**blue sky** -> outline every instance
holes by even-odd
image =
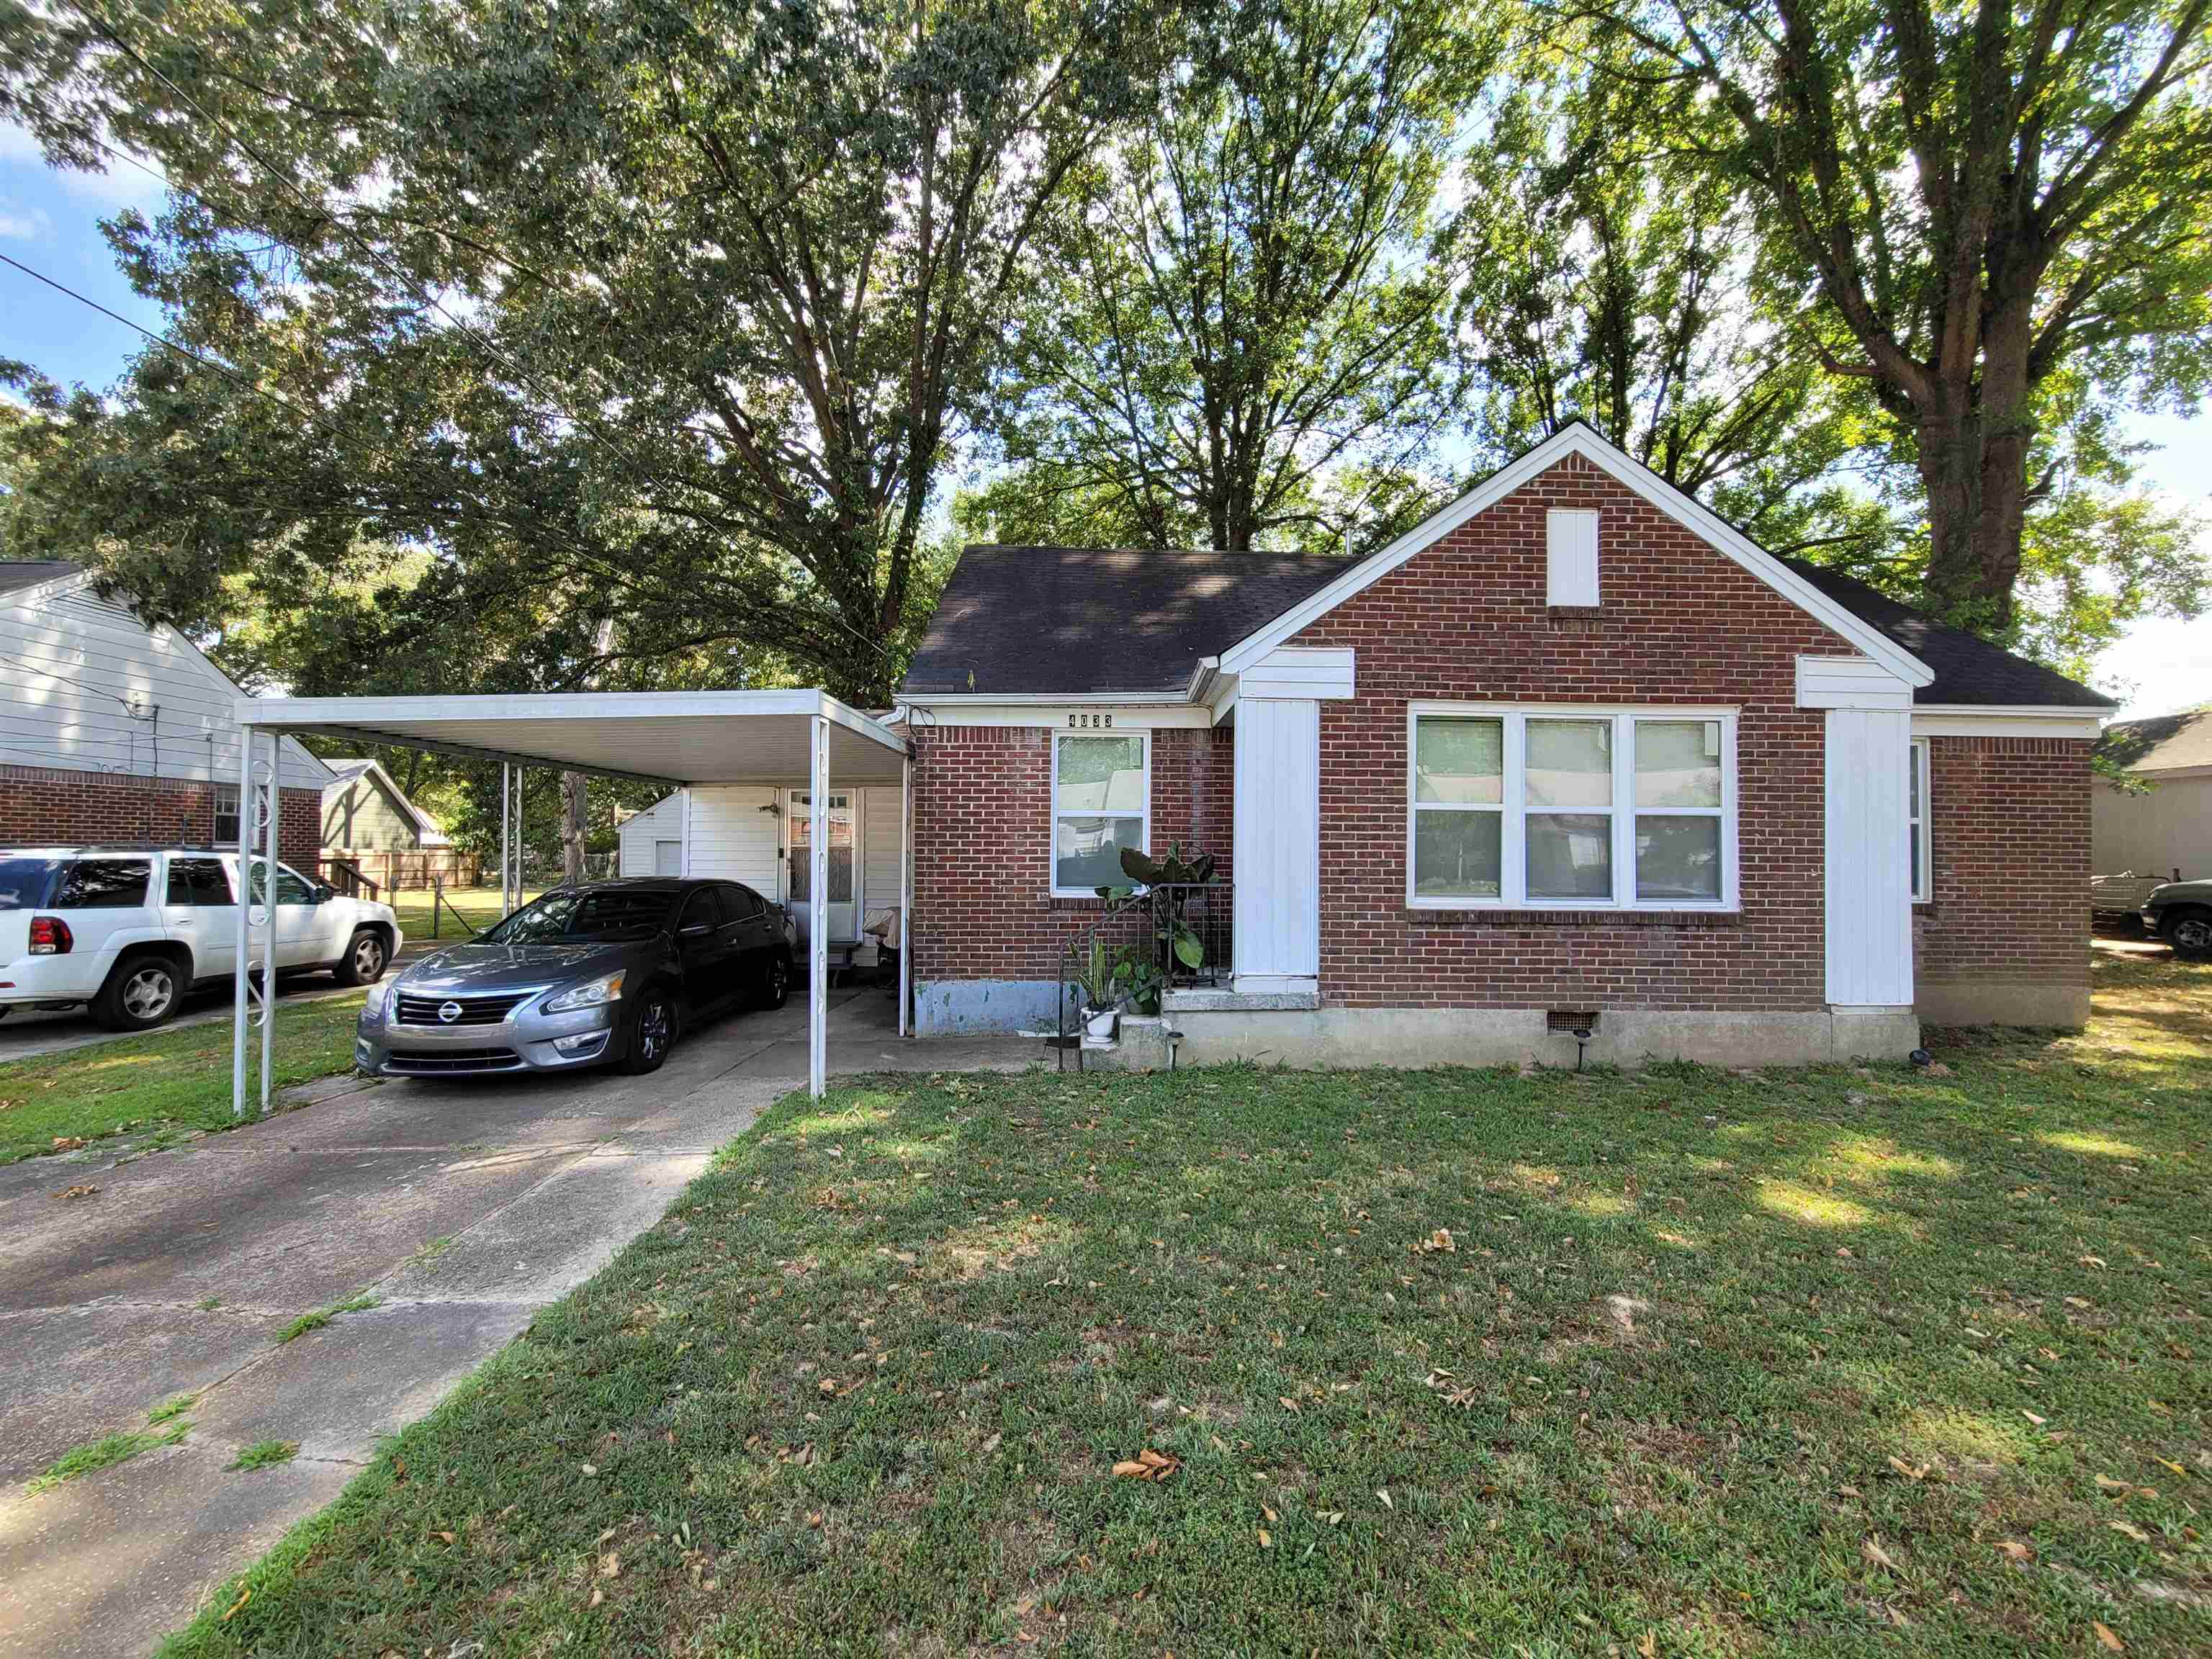
[[[55,172],[46,165],[30,138],[19,129],[0,123],[0,251],[152,330],[160,328],[161,314],[125,284],[98,228],[100,220],[133,206],[152,216],[161,206],[161,189],[154,177],[117,161],[105,175]],[[59,381],[105,388],[118,378],[128,357],[145,344],[135,332],[11,269],[0,265],[0,356],[25,360]],[[2128,714],[2155,714],[2212,700],[2212,614],[2189,623],[2153,618],[2138,623],[2099,664],[2099,685],[2126,699]],[[2193,503],[2212,521],[2212,414],[2190,420],[2163,415],[2138,420],[2138,434],[2161,447],[2142,468],[2145,484]]]

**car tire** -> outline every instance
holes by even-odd
[[[633,1006],[622,1069],[632,1075],[644,1075],[657,1071],[665,1062],[676,1042],[678,1020],[675,1000],[668,988],[656,984],[647,986]]]
[[[137,1031],[153,1030],[173,1018],[185,990],[183,977],[173,958],[151,952],[126,957],[113,968],[89,1008],[94,1021],[109,1030]]]
[[[2193,908],[2169,914],[2161,920],[2160,933],[2176,955],[2194,959],[2212,958],[2212,912]]]
[[[373,927],[356,929],[332,974],[341,986],[358,987],[374,983],[381,978],[388,963],[388,948],[382,933]]]
[[[771,952],[763,973],[757,1000],[761,1009],[771,1011],[783,1008],[788,1000],[792,974],[792,963],[787,955],[781,951]]]

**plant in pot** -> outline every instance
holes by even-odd
[[[1118,1007],[1119,985],[1116,963],[1109,957],[1103,941],[1093,939],[1087,958],[1079,962],[1076,981],[1082,998],[1085,1043],[1097,1047],[1112,1039]]]
[[[1155,894],[1154,923],[1164,969],[1171,973],[1177,969],[1194,979],[1206,962],[1200,933],[1188,924],[1194,889],[1212,883],[1217,861],[1212,854],[1194,852],[1186,856],[1178,841],[1164,858],[1155,858],[1135,848],[1123,848],[1120,860],[1124,873]]]

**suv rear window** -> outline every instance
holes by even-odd
[[[136,908],[144,905],[151,866],[149,861],[81,858],[68,865],[53,905],[57,909],[89,909]]]
[[[50,905],[56,878],[65,862],[57,859],[19,858],[0,858],[0,911],[42,908]]]

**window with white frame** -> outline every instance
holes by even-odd
[[[1411,714],[1408,902],[1418,908],[1512,907],[1723,909],[1735,906],[1735,795],[1733,711],[1656,709],[1631,711],[1416,705]]]
[[[1119,860],[1124,848],[1149,851],[1149,734],[1141,732],[1089,733],[1055,733],[1053,759],[1053,892],[1064,896],[1091,896],[1098,888],[1128,884]]]
[[[1909,798],[1911,894],[1913,902],[1929,902],[1932,893],[1931,842],[1929,823],[1929,745],[1926,739],[1916,739],[1910,744]]]
[[[240,792],[238,785],[217,783],[214,788],[212,844],[219,847],[236,845],[240,834]]]

